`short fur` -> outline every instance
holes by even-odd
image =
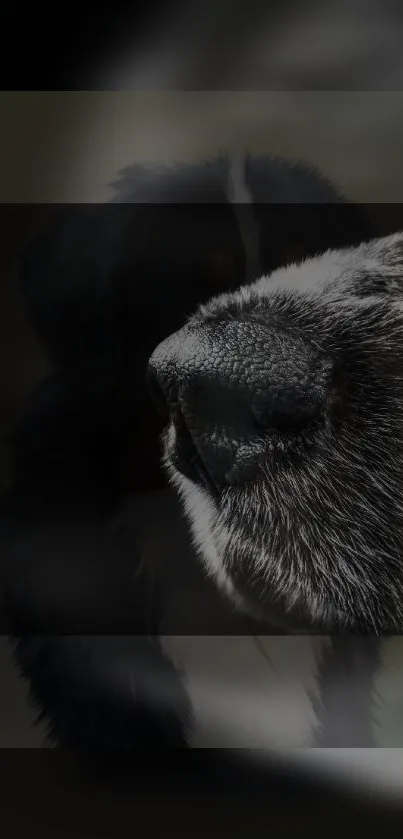
[[[285,453],[282,435],[267,437],[266,451],[252,479],[243,484],[226,486],[217,500],[185,478],[172,465],[167,444],[165,462],[171,479],[182,495],[196,543],[209,570],[238,602],[246,599],[268,615],[273,604],[283,612],[286,623],[296,617],[298,629],[314,627],[322,631],[400,632],[403,628],[403,454],[401,429],[403,420],[402,364],[403,352],[403,234],[397,234],[350,249],[334,251],[278,271],[230,295],[223,295],[201,307],[189,325],[211,323],[218,330],[225,319],[257,318],[264,322],[279,321],[318,346],[335,365],[334,378],[324,420],[310,440],[301,431]]]
[[[79,749],[270,743],[312,744],[337,732],[337,744],[350,746],[355,719],[366,720],[373,697],[367,683],[379,664],[370,644],[358,660],[365,662],[364,689],[359,686],[349,731],[344,730],[345,702],[326,699],[325,672],[342,674],[349,687],[362,669],[352,656],[324,638],[255,638],[256,626],[230,603],[243,607],[245,597],[235,571],[257,547],[257,602],[265,611],[268,588],[284,596],[288,608],[302,602],[321,625],[336,617],[338,622],[379,627],[399,620],[400,565],[397,560],[400,513],[400,377],[392,372],[393,363],[400,364],[399,238],[342,254],[333,250],[320,259],[276,270],[326,249],[356,245],[372,235],[364,212],[346,203],[323,177],[305,165],[264,158],[229,161],[226,156],[195,166],[129,168],[117,181],[115,202],[107,206],[68,208],[57,223],[25,255],[21,279],[27,308],[53,370],[33,395],[14,440],[15,482],[2,508],[1,530],[7,620],[18,640],[16,658],[53,743]],[[339,384],[341,403],[351,411],[340,431],[326,427],[312,461],[302,452],[301,466],[293,476],[283,465],[269,483],[269,463],[249,489],[227,493],[218,511],[214,500],[175,473],[203,560],[225,591],[225,600],[200,575],[174,498],[160,506],[156,489],[166,483],[159,470],[158,422],[154,419],[143,382],[147,359],[157,343],[171,333],[204,301],[197,318],[216,320],[217,314],[258,306],[267,316],[275,309],[345,358],[350,376]],[[233,295],[215,298],[262,274],[271,276]],[[250,518],[256,503],[263,527],[257,532]],[[211,652],[220,649],[219,665],[213,673]],[[266,529],[269,505],[273,505],[274,528]],[[153,701],[162,684],[168,703]],[[332,275],[334,292],[318,289]],[[368,724],[359,744],[368,745]],[[312,289],[297,290],[301,281]]]

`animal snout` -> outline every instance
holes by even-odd
[[[156,403],[169,413],[172,432],[169,436],[168,455],[175,467],[186,476],[219,491],[229,484],[243,481],[252,475],[267,452],[281,446],[300,433],[322,414],[329,385],[329,362],[311,342],[283,327],[251,319],[191,323],[162,342],[150,358],[148,369],[149,386]]]

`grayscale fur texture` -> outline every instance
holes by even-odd
[[[401,364],[403,335],[401,305],[402,235],[397,235],[350,250],[339,250],[260,276],[290,261],[280,246],[271,259],[272,225],[260,208],[268,201],[297,206],[297,233],[313,254],[319,240],[337,246],[366,237],[351,221],[337,237],[331,219],[325,233],[316,229],[322,210],[306,228],[304,204],[342,201],[322,178],[315,181],[303,166],[225,156],[204,167],[147,169],[135,166],[124,174],[115,203],[192,202],[194,184],[205,203],[231,202],[245,257],[231,287],[261,277],[252,285],[214,299],[190,318],[189,326],[235,320],[246,312],[268,322],[276,317],[326,351],[338,371],[322,423],[313,437],[302,434],[285,444],[280,436],[270,438],[254,475],[245,484],[228,486],[219,498],[177,472],[169,455],[176,442],[173,425],[166,430],[164,460],[173,488],[134,501],[110,529],[98,531],[91,517],[82,530],[67,518],[55,533],[39,521],[39,541],[18,528],[25,565],[19,565],[16,603],[29,613],[38,591],[44,616],[48,604],[70,620],[94,610],[114,628],[123,603],[141,636],[59,637],[20,637],[16,658],[53,743],[80,749],[154,747],[231,747],[262,748],[403,745],[403,728],[400,701],[402,638],[374,638],[372,634],[402,628],[401,519]],[[25,287],[50,354],[90,384],[97,424],[99,415],[97,389],[108,376],[115,385],[114,346],[120,347],[120,329],[110,332],[110,312],[114,313],[114,260],[128,240],[136,245],[134,262],[128,262],[128,277],[136,276],[136,260],[144,257],[147,270],[141,291],[150,301],[150,325],[162,324],[140,345],[143,361],[177,318],[178,301],[190,290],[184,310],[192,311],[198,299],[189,282],[204,253],[204,237],[189,249],[193,260],[169,263],[171,237],[182,246],[181,222],[165,229],[161,247],[148,238],[148,218],[140,224],[138,237],[126,236],[131,217],[115,209],[102,215],[102,227],[92,212],[86,226],[77,216],[78,240],[67,231],[47,272],[41,263],[25,277]],[[77,319],[83,312],[83,287],[91,300],[101,301],[99,343],[96,352]],[[80,447],[81,433],[69,431],[68,462],[76,469],[87,463]],[[83,544],[103,543],[88,574],[82,564]],[[30,557],[42,554],[64,560],[40,567],[32,587]],[[158,625],[144,628],[141,617],[155,597]],[[176,495],[181,496],[201,563],[197,563]],[[113,362],[109,368],[102,351],[105,334]],[[366,637],[338,634],[343,630],[366,630]],[[130,395],[140,381],[131,373],[127,380]],[[90,255],[96,257],[93,270],[81,270]],[[120,408],[108,390],[112,418]],[[100,474],[109,491],[112,482],[107,469]],[[65,306],[76,288],[77,307]],[[81,372],[99,370],[95,383]],[[130,416],[131,423],[143,413],[138,407]],[[103,442],[101,463],[109,450]],[[74,254],[72,264],[60,254]],[[109,401],[102,397],[102,417]],[[92,324],[93,303],[86,314]],[[131,317],[127,328],[135,335]],[[46,454],[50,444],[43,434]]]
[[[176,434],[171,424],[165,435],[165,464],[171,481],[181,495],[194,540],[206,568],[238,606],[266,616],[281,614],[285,626],[322,632],[361,631],[377,634],[399,632],[403,626],[403,565],[402,561],[403,507],[402,457],[403,397],[403,312],[401,296],[403,285],[403,234],[399,233],[350,249],[333,251],[277,271],[236,292],[220,296],[200,308],[189,323],[215,322],[222,318],[236,319],[246,312],[263,320],[279,320],[294,332],[302,334],[332,358],[336,371],[323,422],[309,441],[301,432],[285,451],[282,436],[269,439],[253,479],[243,484],[226,486],[218,500],[178,472],[172,464],[169,453]]]

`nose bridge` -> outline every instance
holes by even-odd
[[[218,321],[211,323],[200,323],[186,326],[166,339],[156,348],[149,362],[149,369],[154,371],[167,398],[175,396],[191,387],[207,383],[212,393],[220,387],[231,389],[236,385],[238,390],[247,385],[248,369],[253,360],[253,339],[243,325],[235,321]]]

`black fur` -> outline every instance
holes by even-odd
[[[156,641],[146,641],[146,634],[158,632],[158,605],[150,617],[142,581],[133,586],[142,558],[135,531],[130,550],[121,547],[109,524],[128,494],[163,487],[158,436],[164,424],[151,407],[145,384],[146,362],[155,345],[180,326],[199,304],[219,292],[232,291],[245,281],[246,260],[236,214],[227,197],[228,160],[225,156],[199,166],[129,168],[115,183],[116,196],[112,204],[68,207],[25,254],[20,283],[33,324],[54,370],[33,396],[14,438],[15,469],[13,489],[3,505],[5,608],[9,631],[20,638],[17,645],[17,661],[48,724],[53,742],[80,748],[185,745],[184,721],[191,715],[179,676],[162,654]],[[344,201],[319,174],[302,165],[267,159],[247,159],[244,178],[253,198],[259,238],[259,271],[265,274],[297,257],[369,239],[372,231],[364,213]],[[143,683],[144,666],[166,678],[168,695],[179,700],[179,712],[154,713],[152,686]],[[137,640],[56,637],[56,632],[87,634],[105,631],[137,634]],[[115,680],[122,680],[122,695],[115,691]],[[155,600],[163,605],[164,591]]]

